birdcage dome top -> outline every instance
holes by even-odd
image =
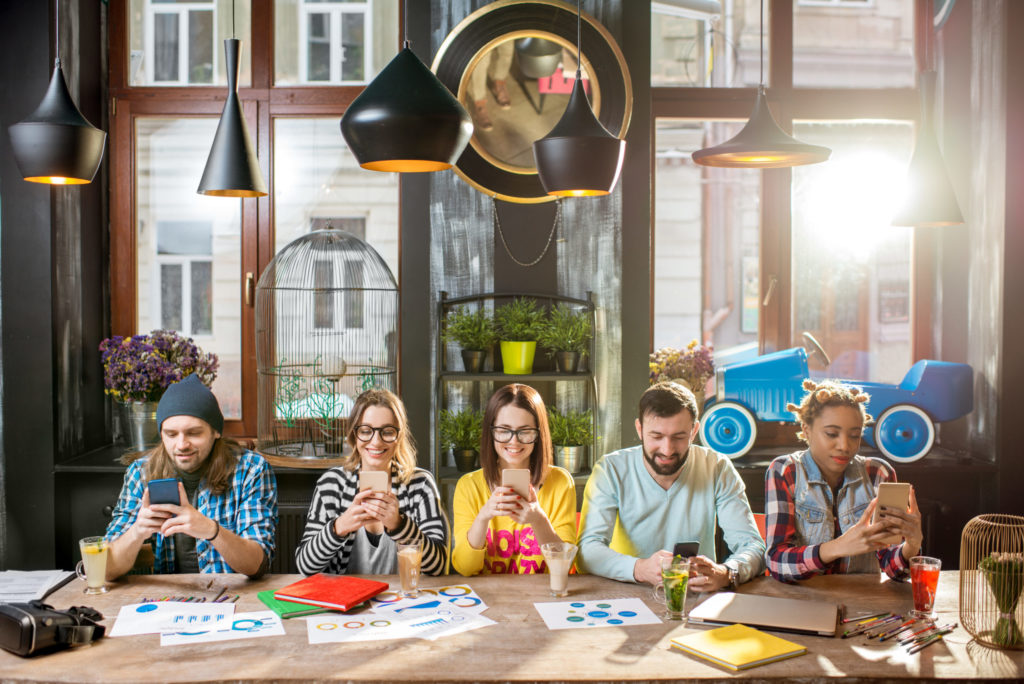
[[[324,290],[324,284],[316,279],[316,265],[323,262],[336,263],[343,260],[362,263],[362,277],[358,287],[339,282],[328,288],[334,290],[372,290],[397,291],[397,284],[391,271],[377,251],[363,240],[343,230],[325,229],[310,232],[295,239],[278,252],[258,280],[257,289],[275,290],[288,289],[311,290]]]

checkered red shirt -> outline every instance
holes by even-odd
[[[771,576],[780,581],[791,582],[808,578],[818,574],[839,574],[847,571],[848,558],[840,558],[825,564],[819,556],[821,544],[803,545],[793,544],[799,537],[796,527],[794,496],[797,462],[790,456],[780,456],[772,462],[766,472],[766,499],[765,503],[766,523],[767,566]],[[879,566],[890,578],[903,580],[907,577],[909,567],[901,552],[902,543],[881,549],[876,552]],[[868,479],[877,491],[878,483],[896,480],[895,473],[887,463],[878,459],[868,458],[863,460]],[[840,527],[839,516],[833,515],[835,526],[833,539],[845,532]],[[841,508],[841,500],[836,502],[836,508]]]

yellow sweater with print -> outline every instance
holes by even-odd
[[[454,569],[464,576],[480,574],[525,574],[544,573],[547,569],[532,526],[519,524],[507,516],[498,516],[491,519],[488,526],[484,548],[476,549],[470,546],[467,535],[477,515],[491,496],[482,469],[465,475],[457,482],[454,498],[454,534],[455,544],[451,559]],[[538,502],[548,517],[558,537],[565,542],[576,543],[576,490],[572,476],[563,468],[553,466],[538,491]]]

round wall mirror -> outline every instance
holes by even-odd
[[[474,135],[454,168],[459,176],[481,192],[510,202],[535,203],[556,199],[544,192],[535,168],[532,142],[546,135],[561,118],[575,79],[577,20],[575,7],[559,0],[500,0],[470,14],[450,33],[438,51],[432,67],[440,80],[455,94],[473,118]],[[597,118],[612,134],[623,138],[628,127],[632,109],[632,91],[628,70],[620,49],[606,29],[584,12],[582,16],[582,79]]]

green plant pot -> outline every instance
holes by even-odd
[[[580,353],[573,351],[555,351],[556,368],[560,373],[575,373],[578,369],[580,358]]]
[[[454,449],[453,454],[456,467],[459,472],[469,472],[477,469],[478,452],[474,449]]]
[[[462,349],[461,354],[465,371],[471,373],[479,373],[483,371],[487,353],[487,351]]]
[[[583,468],[587,453],[587,446],[574,446],[554,445],[554,461],[555,465],[561,467],[574,474],[580,472]]]
[[[501,341],[500,345],[504,374],[528,374],[532,373],[537,341]]]

